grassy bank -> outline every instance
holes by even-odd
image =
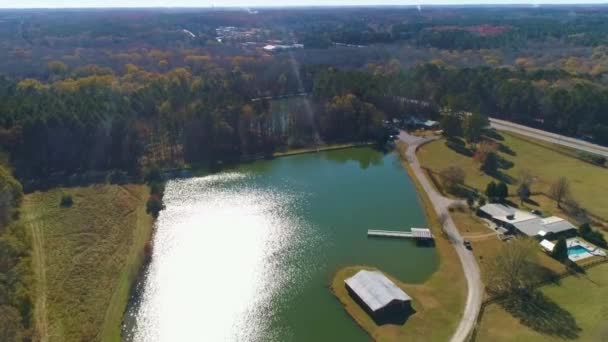
[[[375,143],[347,143],[345,144],[338,144],[322,145],[314,147],[298,148],[294,149],[290,149],[286,151],[282,152],[277,152],[273,153],[273,157],[281,157],[302,154],[319,152],[324,151],[337,150],[363,146],[370,146]]]
[[[573,196],[579,201],[581,205],[592,213],[604,217],[608,217],[608,191],[608,170],[582,161],[571,156],[557,148],[548,148],[546,144],[531,142],[531,139],[523,139],[512,134],[501,133],[505,140],[499,141],[502,145],[498,155],[513,165],[500,170],[506,179],[516,179],[522,169],[529,169],[537,178],[533,186],[533,191],[542,191],[547,193],[552,183],[560,177],[564,176],[569,179]],[[423,146],[418,153],[419,159],[422,165],[436,173],[449,166],[457,165],[466,172],[466,185],[484,191],[486,186],[493,178],[480,171],[480,166],[473,158],[462,151],[458,152],[448,147],[445,140],[439,140]],[[515,193],[515,185],[511,184],[510,193]]]
[[[515,307],[498,304],[492,304],[487,307],[482,318],[477,337],[477,341],[549,341],[575,339],[583,341],[605,341],[608,337],[608,303],[605,299],[608,295],[608,263],[588,269],[586,274],[577,277],[573,276],[565,278],[558,284],[544,286],[541,291],[545,297],[531,303]]]
[[[145,203],[148,197],[148,189],[142,185],[98,185],[82,188],[62,188],[26,195],[23,204],[23,218],[32,231],[34,243],[34,262],[38,287],[37,292],[38,296],[35,314],[37,325],[43,340],[56,341],[120,341],[120,329],[123,313],[127,303],[130,287],[136,276],[143,260],[143,247],[151,232],[152,220],[145,212]],[[60,207],[60,201],[63,194],[70,194],[73,199],[72,207]]]
[[[436,249],[439,256],[439,268],[427,281],[421,284],[406,284],[393,279],[397,285],[404,289],[414,300],[414,305],[416,313],[409,317],[404,325],[388,325],[378,326],[374,322],[347,293],[344,284],[344,279],[366,267],[360,266],[347,267],[337,272],[332,281],[331,287],[333,292],[344,305],[345,309],[372,338],[379,341],[401,341],[405,339],[417,341],[441,341],[448,340],[456,328],[460,319],[464,305],[466,294],[466,282],[459,259],[454,249],[446,239],[442,237],[439,221],[428,198],[415,178],[411,174],[407,162],[402,161],[404,168],[408,171],[416,187],[426,215],[428,223],[436,237]],[[406,146],[399,142],[398,149],[403,153]]]

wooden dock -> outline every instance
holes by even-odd
[[[387,237],[404,238],[427,239],[432,239],[433,237],[430,231],[430,229],[426,228],[411,228],[411,231],[400,231],[378,230],[368,230],[368,236],[373,237]]]

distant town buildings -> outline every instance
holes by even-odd
[[[262,35],[263,31],[257,28],[243,28],[232,26],[221,26],[216,29],[216,40],[221,43],[230,40],[236,41],[251,40],[257,40]]]
[[[269,52],[277,52],[290,50],[295,49],[299,49],[304,47],[303,44],[280,45],[275,45],[269,44],[263,47],[263,49]]]
[[[272,39],[269,37],[270,33],[266,30],[255,28],[244,28],[232,26],[221,26],[216,29],[216,40],[220,43],[234,43],[239,44],[244,47],[249,47],[258,48],[266,52],[274,53],[303,48],[303,44],[296,43],[293,39],[280,40],[276,39]]]

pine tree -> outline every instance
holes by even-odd
[[[492,181],[487,185],[485,193],[491,203],[493,200],[493,199],[497,197],[497,186],[495,182],[493,181]]]
[[[562,262],[566,261],[568,257],[568,253],[566,241],[564,238],[560,238],[555,245],[553,251],[552,250],[552,255],[555,259],[560,261]]]

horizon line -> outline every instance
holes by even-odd
[[[488,8],[497,7],[524,7],[537,8],[541,7],[594,6],[608,6],[608,2],[595,2],[592,0],[587,2],[554,2],[532,3],[511,3],[507,2],[487,3],[464,2],[456,3],[400,4],[389,3],[381,4],[355,4],[351,5],[345,4],[319,4],[309,5],[303,4],[269,5],[261,4],[252,6],[238,4],[217,6],[213,4],[208,5],[194,6],[141,6],[137,5],[131,6],[127,5],[123,6],[69,6],[47,7],[42,6],[20,7],[4,7],[0,6],[0,10],[30,10],[34,9],[43,10],[55,10],[68,9],[73,10],[104,9],[108,10],[115,9],[240,9],[271,9],[294,8],[373,8],[390,7],[407,8],[430,7],[484,7]]]

